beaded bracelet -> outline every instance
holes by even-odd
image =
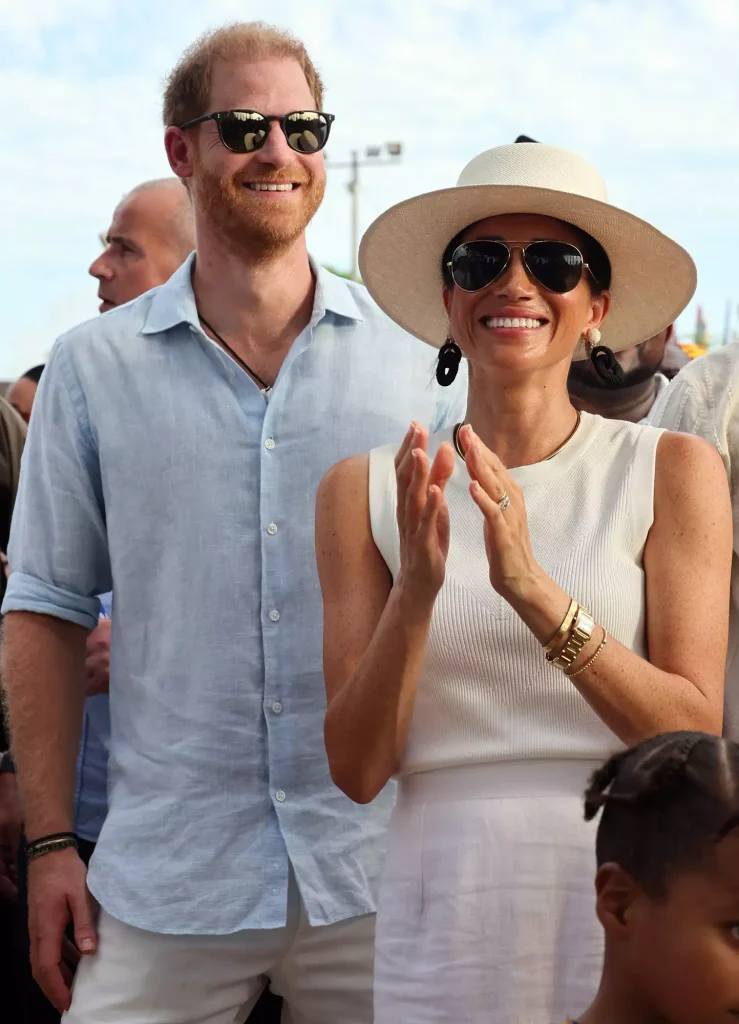
[[[607,632],[603,628],[603,638],[601,643],[596,651],[590,659],[581,667],[575,671],[564,672],[570,678],[577,676],[591,667],[601,654],[607,643],[608,637]]]

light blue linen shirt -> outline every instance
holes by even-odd
[[[99,694],[85,699],[76,769],[74,831],[79,837],[96,844],[107,813],[107,766],[108,756],[106,744],[110,740],[99,732],[99,722],[107,719],[107,695]]]
[[[412,418],[437,431],[464,417],[466,380],[441,390],[433,379],[434,351],[387,320],[362,287],[319,269],[312,321],[291,346],[268,402],[247,374],[200,330],[191,282],[192,257],[166,284],[71,331],[57,341],[43,375],[25,450],[9,555],[13,570],[2,609],[42,612],[93,628],[99,612],[98,593],[115,591],[111,641],[109,809],[91,865],[88,885],[106,911],[128,924],[157,933],[219,934],[285,925],[289,860],[312,925],[327,924],[373,911],[394,789],[392,785],[369,806],[354,805],[330,780],[323,738],[322,606],[314,553],[314,506],[318,482],[331,466],[346,456],[401,440]]]
[[[109,695],[101,693],[85,698],[83,716],[76,770],[74,831],[82,838],[96,844],[107,813],[107,767],[110,738]],[[112,594],[100,595],[101,615],[110,618],[112,611]]]

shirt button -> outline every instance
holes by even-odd
[[[276,701],[272,704],[271,708],[274,714],[278,715],[282,713],[283,709],[283,705],[279,701]]]
[[[276,444],[273,438],[269,437],[264,442],[266,450],[272,450],[275,448]]]
[[[274,608],[269,614],[271,621],[275,623],[280,620],[280,612]]]
[[[278,531],[278,526],[274,523],[270,523],[267,527],[268,534],[274,536]]]
[[[278,790],[275,794],[275,798],[278,802],[283,803],[286,799],[286,795],[284,791]]]

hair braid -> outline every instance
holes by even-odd
[[[634,748],[611,757],[592,777],[585,795],[585,818],[590,821],[603,807],[596,844],[598,864],[617,862],[656,899],[665,895],[670,874],[680,870],[695,869],[715,855],[716,844],[739,828],[739,744],[715,736],[693,732],[680,732],[651,738]]]
[[[627,750],[613,756],[601,767],[592,774],[585,795],[585,821],[591,821],[609,798],[607,791],[617,777],[622,766],[632,754],[632,750]]]

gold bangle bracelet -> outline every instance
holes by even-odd
[[[598,648],[591,658],[580,668],[575,671],[573,671],[563,673],[572,679],[585,671],[592,666],[594,662],[598,659],[607,643],[608,635],[605,629],[603,629],[603,638]]]
[[[570,605],[568,611],[559,628],[551,639],[544,647],[545,652],[549,652],[553,650],[563,641],[569,632],[578,610],[579,606],[577,600],[571,599]]]
[[[564,647],[558,654],[554,651],[546,654],[546,659],[557,668],[564,672],[572,668],[576,662],[582,650],[592,638],[596,625],[592,615],[584,606],[579,605],[575,621],[570,634]]]

